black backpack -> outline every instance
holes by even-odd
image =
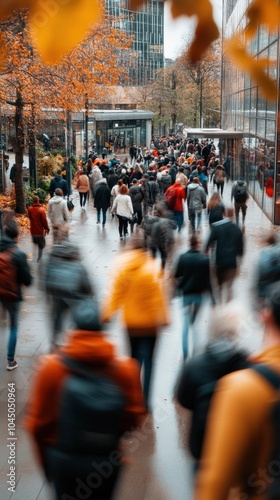
[[[247,197],[247,190],[245,185],[239,185],[235,193],[234,198],[236,203],[243,203],[246,201]]]
[[[72,455],[107,456],[113,451],[118,449],[119,440],[123,432],[122,425],[125,409],[125,398],[119,387],[113,380],[79,362],[70,358],[62,357],[62,361],[71,372],[65,379],[61,393],[57,443],[55,448],[71,457]]]

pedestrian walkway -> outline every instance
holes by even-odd
[[[186,436],[188,428],[188,413],[176,407],[173,400],[173,390],[178,371],[182,365],[181,335],[182,325],[181,300],[177,297],[172,300],[172,325],[163,329],[157,346],[152,397],[153,414],[145,422],[143,428],[126,441],[125,445],[132,460],[125,470],[115,500],[184,500],[191,498],[192,482],[192,462],[186,446]],[[1,428],[0,481],[0,500],[51,500],[47,485],[34,459],[29,438],[21,426],[21,422],[36,368],[39,362],[40,355],[49,352],[49,329],[48,311],[43,293],[38,287],[38,266],[32,254],[31,238],[28,236],[20,241],[20,247],[27,252],[31,263],[34,280],[33,286],[25,290],[25,300],[22,305],[21,317],[16,357],[19,367],[12,372],[6,372],[6,344],[8,333],[6,323],[1,323],[2,354],[0,358],[0,421]],[[119,241],[117,221],[108,216],[108,221],[104,229],[96,224],[96,214],[91,204],[85,215],[81,213],[78,200],[78,194],[74,191],[73,199],[75,207],[71,217],[71,239],[79,245],[86,265],[93,280],[100,300],[106,295],[114,258],[123,247],[123,243]],[[261,238],[273,226],[250,197],[247,213],[245,237],[246,253],[243,260],[240,274],[234,286],[234,293],[241,306],[250,305],[250,289],[251,277]],[[9,492],[6,481],[9,470],[7,440],[7,387],[10,382],[16,383],[16,410],[17,414],[16,429],[16,493]],[[253,350],[258,348],[261,340],[261,333],[253,315],[249,315],[243,331],[244,341]],[[118,318],[107,328],[110,339],[116,344],[119,353],[128,353],[128,347],[123,327]],[[201,338],[201,343],[205,343],[210,306],[206,304],[198,321],[197,331]],[[188,229],[187,222],[181,234],[177,239],[177,253],[187,249]],[[206,239],[209,229],[204,212],[201,235],[202,241]],[[225,184],[224,201],[226,205],[230,204],[231,184]],[[47,249],[51,248],[51,234],[47,238]]]

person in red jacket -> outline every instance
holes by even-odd
[[[173,210],[173,217],[176,223],[177,223],[178,231],[180,233],[184,222],[184,202],[186,199],[186,193],[185,189],[181,186],[180,180],[181,179],[177,178],[174,184],[167,189],[166,194],[171,190],[175,190],[176,194],[176,198]]]
[[[39,463],[43,468],[48,479],[54,487],[56,499],[67,498],[86,498],[90,500],[108,500],[112,497],[118,477],[122,469],[123,459],[120,443],[111,450],[111,442],[108,434],[100,434],[100,420],[97,412],[95,419],[84,410],[87,404],[81,392],[79,404],[76,400],[71,404],[78,404],[83,414],[82,420],[71,412],[63,413],[63,406],[66,396],[66,392],[77,366],[83,375],[87,373],[86,379],[94,381],[94,377],[101,377],[111,381],[111,392],[118,389],[124,398],[124,410],[118,426],[121,434],[134,429],[141,424],[146,413],[140,378],[140,368],[136,360],[124,357],[118,357],[114,346],[101,331],[102,326],[97,309],[92,303],[84,301],[73,312],[75,329],[69,332],[66,344],[55,353],[44,356],[38,366],[24,421],[24,426],[31,436],[35,444]],[[73,442],[70,437],[66,439],[67,445],[65,449],[65,431],[74,428],[79,438],[86,442],[86,447],[82,444],[80,449],[72,448]],[[107,401],[103,401],[103,409],[109,404],[107,395]],[[104,463],[107,467],[103,475]],[[67,400],[70,404],[70,393]]]
[[[28,208],[28,214],[30,221],[30,231],[32,238],[33,243],[38,246],[38,255],[37,262],[39,262],[42,256],[42,253],[46,243],[45,240],[45,234],[49,234],[50,229],[49,228],[44,208],[40,205],[38,196],[34,196],[33,200],[33,204]]]

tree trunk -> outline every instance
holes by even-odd
[[[22,168],[23,164],[24,144],[23,114],[23,107],[24,107],[21,90],[22,89],[18,88],[16,94],[16,101],[15,124],[16,137],[15,146],[15,161],[16,165],[15,170],[15,183],[16,205],[16,212],[20,214],[25,214],[26,210],[26,206],[24,192],[23,187]]]
[[[35,115],[34,106],[32,103],[31,108],[31,115],[29,119],[28,128],[28,135],[29,157],[29,164],[30,182],[30,186],[37,188],[38,186],[37,174],[36,157],[36,146],[35,123]]]

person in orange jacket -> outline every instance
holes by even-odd
[[[47,220],[46,213],[43,207],[41,206],[40,201],[38,196],[33,196],[33,204],[27,209],[28,213],[28,216],[30,220],[30,231],[32,238],[33,243],[38,246],[38,255],[37,262],[39,262],[42,256],[43,250],[46,244],[45,237],[46,234],[49,234],[50,229],[49,228]]]
[[[53,483],[57,500],[64,497],[71,498],[79,497],[77,490],[81,486],[87,493],[87,499],[101,500],[111,498],[123,461],[122,452],[114,447],[110,453],[104,454],[96,450],[96,441],[100,445],[106,437],[102,438],[96,435],[95,420],[92,429],[89,422],[84,430],[91,437],[92,441],[87,440],[92,448],[74,453],[61,447],[61,429],[67,428],[71,414],[67,415],[67,424],[60,419],[63,392],[71,374],[71,363],[81,365],[86,372],[92,372],[92,376],[98,375],[112,381],[111,387],[117,386],[124,399],[124,409],[120,423],[121,433],[131,430],[139,425],[146,413],[140,382],[140,372],[138,363],[134,359],[118,357],[114,346],[101,331],[102,326],[94,308],[90,307],[89,302],[85,301],[78,306],[72,316],[77,327],[69,333],[67,343],[55,354],[46,355],[40,362],[31,393],[24,422],[24,426],[31,435],[36,447],[39,463],[43,467],[48,480]],[[111,470],[110,474],[101,475],[103,464],[108,463]],[[70,362],[70,369],[65,360]],[[71,438],[68,444],[71,448]],[[94,483],[92,477],[96,478]],[[76,478],[79,478],[79,485]],[[98,424],[98,414],[96,420]]]
[[[156,271],[154,259],[144,250],[144,238],[143,233],[139,230],[137,234],[133,234],[130,249],[122,254],[115,263],[116,273],[112,283],[110,295],[103,303],[102,317],[104,321],[109,321],[114,314],[120,310],[122,311],[123,321],[126,327],[131,348],[131,356],[137,360],[144,369],[143,389],[147,404],[148,404],[153,363],[153,355],[157,336],[161,326],[166,326],[169,322],[169,317],[166,296],[163,285],[158,276]]]
[[[232,373],[222,378],[217,385],[210,410],[203,449],[201,464],[196,483],[194,500],[265,500],[269,498],[280,498],[279,487],[279,451],[275,461],[272,455],[273,447],[277,439],[272,414],[276,404],[279,400],[279,390],[253,367]],[[280,375],[280,288],[279,283],[269,295],[265,306],[260,313],[262,322],[264,326],[264,349],[259,353],[250,357],[251,363],[272,369],[278,379]],[[269,488],[273,486],[275,480],[278,485],[278,492],[274,497],[268,493]]]

